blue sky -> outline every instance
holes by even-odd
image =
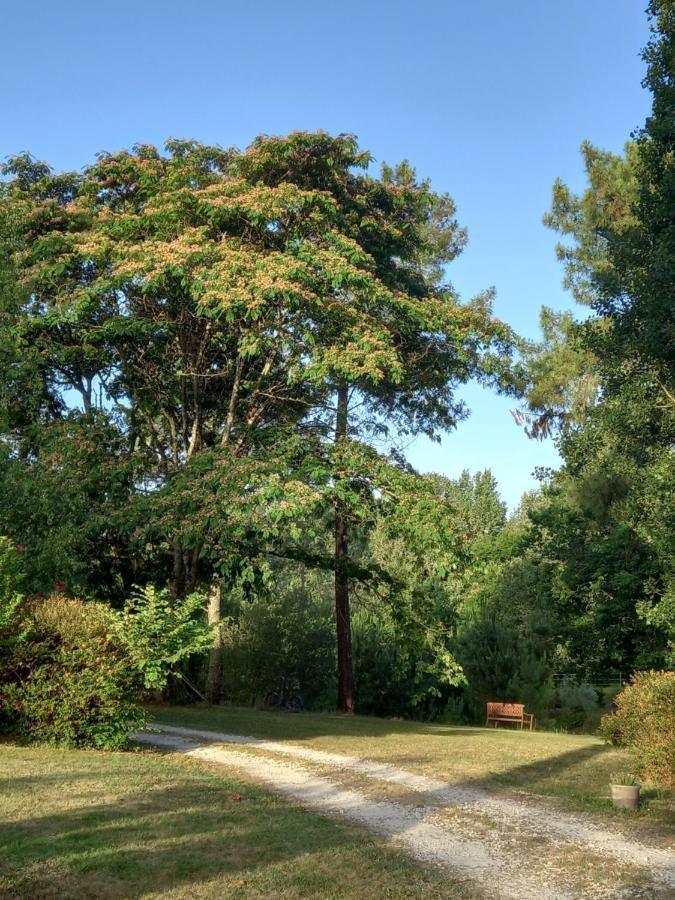
[[[26,149],[56,168],[80,168],[100,150],[115,150],[140,141],[161,144],[169,135],[244,147],[257,133],[282,133],[300,129],[355,133],[378,161],[408,159],[441,191],[448,191],[457,202],[459,220],[469,228],[469,246],[448,274],[464,298],[493,285],[497,288],[496,312],[524,336],[537,337],[538,307],[570,308],[571,301],[561,288],[562,273],[554,254],[555,236],[540,224],[556,175],[580,190],[584,183],[578,147],[584,138],[616,152],[649,112],[649,97],[640,87],[644,67],[638,55],[647,38],[646,0],[417,0],[345,0],[335,3],[306,0],[207,0],[117,0],[111,3],[39,0],[30,4],[5,4],[1,17],[3,112],[0,122],[0,157]],[[437,447],[420,438],[407,453],[419,470],[449,473],[491,467],[511,508],[534,483],[534,467],[558,465],[553,444],[529,442],[508,414],[513,404],[471,385],[463,393],[473,415]]]

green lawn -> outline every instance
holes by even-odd
[[[191,759],[148,751],[121,753],[27,747],[0,741],[0,898],[213,898],[220,897],[343,898],[371,900],[378,898],[464,898],[481,896],[464,885],[422,870],[372,836],[345,823],[304,812],[257,787],[232,779],[222,768]],[[591,737],[445,726],[332,715],[269,713],[235,708],[153,707],[152,719],[163,722],[272,738],[319,749],[380,760],[461,783],[483,784],[498,790],[525,789],[536,794],[554,796],[567,805],[618,817],[606,798],[608,773],[631,764],[630,758]],[[639,814],[622,814],[624,827],[658,840],[666,837],[667,801],[652,798]]]
[[[162,756],[153,752],[123,753],[27,748],[6,742],[0,744],[0,897],[5,898],[173,898],[271,897],[290,898],[465,898],[470,895],[457,884],[421,870],[365,832],[333,820],[305,813],[254,787],[234,781],[215,768],[186,758]]]
[[[326,714],[265,712],[240,707],[152,707],[151,718],[158,722],[287,741],[312,748],[383,761],[405,768],[440,777],[450,782],[478,784],[495,789],[515,789],[555,797],[568,807],[589,810],[626,819],[625,815],[612,809],[608,792],[609,774],[614,771],[632,769],[635,763],[627,752],[614,749],[593,736],[521,731],[507,727],[494,729],[428,724]],[[646,791],[647,804],[631,821],[640,820],[645,827],[650,819],[655,824],[671,819],[666,800]]]

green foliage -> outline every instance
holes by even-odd
[[[468,710],[474,721],[480,721],[485,716],[485,704],[489,701],[524,702],[529,711],[540,717],[547,713],[553,696],[550,663],[547,657],[545,646],[533,632],[520,634],[517,626],[502,615],[484,607],[476,620],[468,623],[460,633],[453,647],[468,682]]]
[[[294,685],[307,709],[330,708],[334,702],[335,658],[333,626],[328,593],[319,576],[307,572],[289,578],[279,573],[264,592],[250,600],[240,599],[228,606],[228,621],[223,630],[224,654],[223,660],[225,696],[237,704],[264,703],[267,696],[283,682]]]
[[[583,323],[544,308],[541,343],[520,346],[527,373],[513,363],[514,335],[491,314],[491,292],[462,304],[445,278],[445,267],[466,243],[450,197],[435,193],[407,161],[373,176],[354,136],[303,132],[257,139],[243,152],[180,140],[103,155],[80,173],[56,173],[24,154],[9,160],[0,192],[0,531],[24,546],[25,591],[50,593],[55,587],[121,607],[135,584],[146,585],[110,622],[111,653],[126,655],[139,687],[161,687],[169,671],[210,646],[199,593],[215,582],[225,583],[224,684],[230,698],[261,698],[285,678],[298,683],[309,705],[321,706],[336,674],[328,627],[348,616],[329,613],[328,589],[333,578],[354,610],[354,656],[361,711],[432,718],[442,713],[481,718],[486,699],[519,699],[540,717],[552,706],[552,669],[590,676],[607,670],[662,666],[672,659],[675,623],[673,584],[675,392],[672,385],[673,179],[672,61],[673,3],[653,1],[653,37],[645,52],[654,113],[621,157],[583,145],[589,187],[579,198],[558,181],[547,223],[562,233],[566,284],[594,313]],[[491,473],[462,474],[457,481],[412,473],[399,451],[375,452],[395,435],[440,436],[467,415],[456,389],[472,378],[515,396],[527,384],[526,408],[514,414],[536,436],[556,435],[565,465],[508,521]],[[0,624],[18,647],[16,617],[21,615],[10,545],[0,545]],[[569,684],[558,724],[578,719],[591,699]],[[26,646],[35,690],[28,706],[38,709],[41,671]],[[338,524],[344,539],[338,554],[332,532]],[[75,679],[68,704],[78,706]]]
[[[310,410],[322,410],[339,380],[359,388],[378,421],[429,433],[452,426],[464,412],[448,388],[473,376],[513,391],[512,332],[491,316],[489,293],[463,305],[441,280],[441,267],[460,251],[466,237],[455,221],[452,200],[434,193],[409,165],[384,169],[381,179],[362,173],[369,159],[350,134],[332,137],[321,132],[258,139],[244,152],[169,141],[164,155],[146,144],[115,154],[103,154],[80,175],[58,175],[21,157],[8,161],[1,206],[8,225],[0,231],[0,245],[7,266],[35,300],[7,311],[8,341],[30,346],[52,405],[64,404],[64,387],[79,392],[85,413],[91,412],[95,386],[128,423],[135,453],[140,446],[156,451],[150,474],[160,479],[203,448],[256,444],[267,427],[294,423]]]
[[[125,521],[136,468],[125,452],[125,443],[112,418],[97,411],[85,417],[76,413],[33,429],[25,437],[25,445],[13,453],[5,443],[0,448],[0,527],[24,546],[25,587],[28,593],[50,593],[59,581],[70,594],[121,601],[133,576],[129,559],[130,529]],[[142,574],[143,556],[138,554],[136,575]]]
[[[554,695],[554,689],[551,673],[551,662],[546,651],[546,646],[535,633],[524,634],[519,641],[518,664],[516,672],[509,682],[508,691],[511,700],[517,700],[524,703],[528,712],[535,713],[540,719],[544,718],[550,709]]]
[[[357,690],[357,711],[362,714],[394,717],[411,714],[410,699],[413,689],[414,668],[410,664],[409,656],[397,645],[395,629],[391,621],[383,621],[381,615],[376,616],[358,611],[353,618],[353,648],[355,675]]]
[[[544,220],[566,239],[557,249],[565,268],[565,282],[577,300],[590,306],[594,314],[580,323],[546,309],[542,310],[543,343],[524,347],[529,379],[526,410],[515,415],[532,436],[556,435],[565,467],[551,481],[540,504],[531,513],[530,552],[551,561],[551,600],[559,656],[565,665],[590,674],[609,669],[658,667],[672,662],[675,622],[672,594],[675,464],[672,449],[675,438],[675,376],[672,351],[675,329],[671,287],[675,279],[675,231],[672,218],[675,178],[675,128],[672,114],[675,7],[671,0],[655,0],[648,5],[652,35],[643,55],[647,68],[645,84],[653,93],[653,112],[620,156],[582,145],[589,188],[578,197],[559,181],[554,185],[551,211]]]
[[[324,532],[339,511],[344,528],[367,529],[383,510],[378,491],[390,502],[400,485],[411,498],[414,476],[370,450],[369,441],[392,433],[439,435],[467,414],[454,389],[473,378],[507,393],[517,392],[521,379],[510,328],[492,316],[490,291],[462,304],[445,278],[444,266],[460,252],[466,239],[450,197],[434,192],[407,162],[383,168],[379,179],[366,171],[371,159],[351,135],[297,132],[284,137],[258,137],[245,152],[172,139],[163,152],[147,144],[100,157],[80,173],[56,173],[25,155],[9,159],[0,198],[0,280],[20,287],[1,296],[0,349],[9,362],[0,383],[0,423],[7,433],[6,506],[30,511],[5,526],[31,547],[31,587],[44,591],[60,580],[71,590],[119,603],[135,582],[167,585],[182,598],[219,575],[255,592],[269,575],[269,553],[327,569],[330,555],[315,543],[311,518],[317,510]],[[408,528],[401,517],[395,528],[415,535],[428,552],[435,513],[425,498],[407,504],[415,513]],[[337,422],[333,402],[337,393],[359,399],[357,420],[345,415],[339,445],[328,447]],[[373,576],[345,547],[344,558],[331,564],[346,584]],[[419,620],[429,619],[425,591],[404,591],[398,619],[420,607]],[[24,385],[38,385],[29,397]]]
[[[179,663],[193,655],[206,652],[212,644],[212,633],[205,620],[206,597],[195,592],[180,600],[170,598],[168,590],[159,590],[152,586],[136,590],[125,604],[123,610],[114,616],[111,625],[111,633],[123,648],[131,665],[142,677],[143,686],[147,689],[162,689],[166,684],[168,676]]]
[[[558,180],[554,183],[551,210],[544,218],[544,223],[566,237],[573,236],[575,244],[561,243],[556,247],[558,258],[564,263],[566,288],[570,289],[576,300],[585,305],[597,304],[602,293],[618,290],[621,278],[606,235],[628,236],[637,224],[635,205],[639,190],[637,174],[638,148],[634,142],[627,143],[623,157],[598,149],[586,141],[581,148],[589,186],[582,196],[575,196],[565,184]]]
[[[483,593],[494,607],[506,609],[523,635],[532,632],[540,636],[555,669],[592,677],[612,671],[663,664],[666,650],[666,635],[645,622],[643,609],[650,608],[662,589],[667,548],[662,557],[654,543],[661,526],[648,534],[643,514],[638,510],[627,479],[597,464],[575,477],[568,470],[557,473],[535,498],[531,498],[522,521],[515,521],[503,532],[502,542],[508,539],[511,558],[492,566],[489,578],[484,581]],[[629,525],[627,521],[637,522],[642,519],[640,530]]]
[[[138,672],[133,668],[123,646],[112,637],[114,613],[103,605],[52,596],[45,599],[29,601],[22,612],[22,626],[26,633],[3,662],[0,674],[0,708],[9,721],[20,733],[31,740],[72,746],[114,749],[126,745],[129,732],[141,727],[146,717],[138,704],[140,686]]]
[[[463,471],[458,479],[454,480],[441,476],[428,476],[451,511],[453,520],[453,528],[471,542],[473,553],[480,555],[480,548],[484,543],[488,554],[492,544],[506,524],[506,506],[500,497],[496,480],[489,469],[472,475],[467,469]]]
[[[413,718],[422,720],[437,719],[445,708],[450,687],[463,681],[456,660],[438,636],[429,635],[426,642],[421,637],[413,643],[405,624],[397,624],[396,619],[381,610],[365,609],[357,610],[353,620],[354,639],[353,648],[357,695],[357,711],[362,714]]]
[[[450,724],[464,724],[466,720],[465,704],[466,706],[465,698],[461,696],[450,696],[447,701],[445,708],[440,717],[440,721]]]
[[[583,731],[587,720],[587,716],[583,709],[579,707],[568,707],[560,710],[551,721],[553,728],[558,731],[569,732],[576,732]]]
[[[463,632],[458,639],[456,653],[471,689],[472,713],[479,718],[489,700],[507,700],[509,684],[516,674],[518,665],[517,638],[513,630],[487,614]]]
[[[16,618],[23,596],[16,590],[20,586],[23,574],[23,557],[13,542],[8,538],[0,536],[0,647],[2,642],[10,638],[10,630]]]
[[[118,748],[126,745],[129,733],[139,729],[146,719],[140,703],[145,688],[163,688],[173,667],[194,653],[204,651],[210,644],[209,628],[198,617],[203,612],[204,598],[194,594],[183,603],[169,601],[165,593],[148,588],[132,597],[120,613],[99,602],[86,602],[57,595],[24,601],[15,611],[12,627],[14,636],[0,663],[0,709],[8,724],[28,739],[79,747]]]
[[[634,753],[643,776],[657,785],[668,787],[675,785],[675,671],[651,671],[635,673],[630,684],[615,698],[616,711],[602,718],[601,729],[606,739],[615,745],[628,748]]]
[[[589,683],[572,676],[566,676],[557,684],[557,693],[562,707],[566,707],[572,709],[579,709],[585,711],[590,711],[596,709],[598,705],[598,696],[596,690]]]
[[[525,342],[521,349],[527,365],[528,383],[526,408],[513,414],[517,423],[524,425],[528,437],[542,439],[580,424],[597,402],[601,380],[597,367],[597,358],[585,343],[579,326],[570,312],[558,313],[543,306],[540,313],[540,324],[543,340],[539,342]]]
[[[665,662],[671,666],[675,666],[675,577],[668,577],[665,588],[661,596],[655,602],[647,600],[638,603],[638,613],[646,622],[666,635],[668,640],[668,650],[665,656]]]
[[[641,786],[641,779],[636,775],[632,773],[623,771],[619,771],[610,773],[609,780],[610,784],[629,786]]]
[[[17,591],[23,576],[23,555],[9,538],[0,536],[0,728],[6,727],[11,717],[2,702],[4,680],[17,646],[24,638],[24,631],[21,620],[21,608],[23,601],[23,595]]]

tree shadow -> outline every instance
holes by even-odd
[[[196,703],[189,706],[151,706],[147,708],[150,719],[158,723],[198,729],[233,733],[271,740],[309,740],[313,738],[338,736],[369,737],[380,737],[409,734],[448,737],[454,734],[467,736],[487,733],[487,729],[481,727],[448,725],[399,719],[389,719],[363,715],[353,716],[336,713],[288,712],[221,705],[217,706]]]
[[[391,751],[391,743],[382,754],[372,742],[355,755],[351,746],[336,746],[333,752],[347,756],[357,756],[373,763],[397,767],[447,782],[450,793],[461,794],[461,802],[477,802],[487,794],[496,792],[503,795],[525,792],[540,802],[561,801],[570,809],[588,813],[613,812],[609,799],[607,763],[602,759],[614,749],[599,741],[567,749],[558,749],[553,742],[557,736],[547,732],[541,733],[509,729],[516,739],[512,754],[505,764],[502,758],[489,755],[474,776],[461,761],[458,772],[452,764],[453,753],[452,738],[500,742],[489,751],[496,749],[504,756],[509,754],[510,746],[500,746],[506,730],[466,726],[404,723],[413,729],[412,734],[426,740],[417,753]],[[335,721],[357,721],[338,716],[326,716],[326,720],[307,719],[308,729],[298,728],[296,716],[286,738],[282,733],[270,738],[269,724],[264,719],[255,731],[274,741],[299,741],[301,733],[311,733],[309,741],[320,732],[327,736]],[[391,725],[396,728],[395,735],[401,734],[399,722],[392,723],[385,720],[376,722],[377,735],[372,733],[374,723],[359,721],[360,734],[350,733],[348,737],[378,738],[392,735]],[[517,748],[526,748],[531,738],[542,735],[553,740],[550,746],[542,748],[546,756],[517,762]],[[439,756],[436,739],[446,742],[445,751],[449,762],[446,772],[439,771]],[[208,741],[208,728],[202,714],[199,742]],[[479,748],[461,744],[459,752],[480,753]]]
[[[280,742],[307,741],[323,737],[356,738],[384,738],[412,736],[425,739],[418,755],[386,751],[386,756],[375,752],[373,746],[363,748],[363,755],[373,760],[404,768],[412,766],[428,771],[432,766],[437,774],[439,754],[436,741],[448,743],[442,750],[452,760],[454,738],[464,741],[480,738],[489,754],[495,751],[507,754],[510,748],[503,745],[505,736],[514,737],[518,748],[526,748],[530,740],[540,739],[544,735],[553,741],[556,736],[547,732],[530,732],[526,730],[464,726],[324,714],[285,713],[249,710],[223,706],[212,708],[194,705],[185,716],[183,709],[167,708],[156,716],[159,725],[177,725],[205,732],[229,733]],[[611,748],[599,742],[592,744],[558,751],[554,744],[544,749],[542,758],[518,763],[515,745],[511,763],[501,770],[501,760],[497,760],[500,770],[473,776],[462,773],[461,783],[498,788],[506,787],[533,788],[562,778],[569,770],[610,752]],[[334,752],[350,755],[352,748],[335,745]],[[477,748],[470,748],[468,752],[479,752]]]
[[[363,854],[360,866],[368,863],[367,850],[375,839],[355,826],[305,812],[257,788],[232,782],[225,774],[214,776],[197,767],[195,780],[163,787],[94,804],[83,803],[75,808],[3,823],[0,829],[0,879],[12,886],[0,889],[2,899],[17,898],[135,898],[172,892],[190,884],[200,896],[230,896],[262,872],[262,887],[273,893],[273,882],[277,878],[287,890],[297,883],[299,896],[358,896],[334,888],[340,857],[355,864],[355,854]],[[38,796],[54,784],[53,774],[20,780],[25,791]],[[209,881],[217,882],[213,894],[201,892]],[[64,789],[72,776],[64,776]],[[379,870],[370,871],[375,879]]]

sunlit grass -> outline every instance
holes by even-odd
[[[6,898],[253,897],[314,898],[455,898],[475,896],[451,881],[424,872],[365,832],[337,821],[306,813],[252,786],[234,781],[219,769],[191,760],[152,753],[108,753],[29,748],[3,742],[0,746],[0,897]]]
[[[288,741],[312,748],[382,761],[442,778],[453,783],[471,783],[496,789],[525,791],[557,798],[570,807],[615,815],[609,797],[609,776],[612,771],[633,768],[634,762],[629,753],[610,747],[594,736],[513,730],[509,726],[497,729],[430,724],[325,714],[268,712],[222,706],[218,707],[189,706],[185,707],[156,707],[151,710],[151,717],[159,722]],[[667,804],[651,795],[651,802],[640,813],[640,818],[669,819]]]

